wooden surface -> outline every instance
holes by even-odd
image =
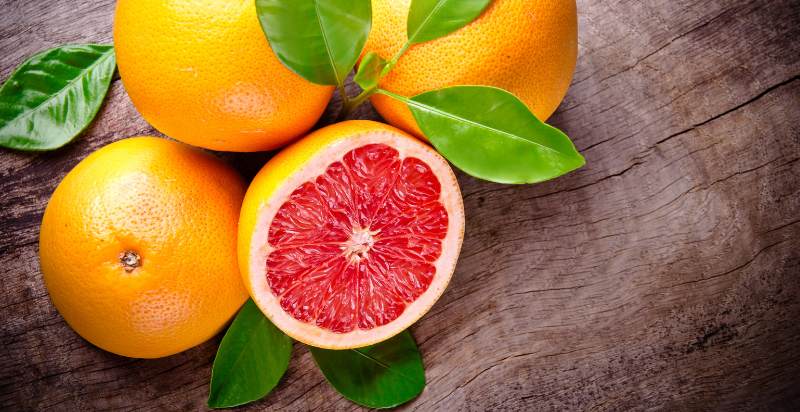
[[[588,160],[586,168],[555,181],[533,186],[506,186],[479,181],[459,173],[468,217],[465,244],[453,282],[435,308],[412,328],[424,354],[428,386],[407,409],[432,410],[617,410],[622,409],[713,410],[800,409],[800,41],[800,2],[793,0],[579,0],[580,56],[571,91],[551,122],[567,132]],[[155,131],[139,117],[117,80],[94,127],[62,151],[38,155],[0,151],[0,349],[0,410],[84,410],[107,409],[204,410],[210,367],[220,337],[176,356],[158,360],[125,359],[96,349],[75,334],[54,309],[43,286],[37,256],[38,227],[47,199],[66,172],[93,150],[114,140]],[[5,79],[17,64],[36,51],[66,42],[110,42],[113,10],[112,1],[0,0],[0,78]],[[251,409],[322,410],[359,409],[328,387],[304,346],[298,344],[288,373],[270,396]],[[269,156],[265,154],[223,156],[250,177]],[[376,118],[368,106],[358,116]]]

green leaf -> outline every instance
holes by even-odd
[[[323,85],[341,86],[349,73],[353,68],[367,39],[371,26],[371,0],[256,0],[256,6],[261,26],[269,41],[272,49],[283,64],[296,73],[311,82]]]
[[[410,6],[407,23],[407,29],[409,44],[416,44],[442,37],[466,25],[478,17],[492,0],[413,0]]]
[[[541,122],[520,100],[510,93],[498,88],[483,86],[456,86],[424,93],[409,99],[384,90],[377,91],[407,103],[422,131],[438,151],[457,167],[475,177],[501,183],[533,183],[552,179],[583,166],[585,161],[565,134],[558,129]]]
[[[208,406],[212,408],[233,407],[257,400],[265,396],[276,386],[288,367],[292,349],[292,340],[284,334],[267,319],[253,301],[248,299],[237,315],[222,340],[213,365]]]
[[[331,385],[346,398],[361,405],[372,408],[389,408],[405,403],[419,395],[425,386],[424,369],[421,356],[413,337],[407,330],[382,343],[363,348],[348,350],[331,350],[309,347],[315,361]]]
[[[83,131],[95,117],[109,88],[116,65],[113,46],[88,44],[84,45],[65,45],[41,52],[31,57],[15,70],[0,88],[0,146],[13,149],[35,151],[52,150],[67,144]]]
[[[353,79],[355,83],[365,90],[376,88],[382,72],[388,63],[388,62],[376,53],[371,51],[363,58]]]

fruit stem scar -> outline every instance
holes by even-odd
[[[141,257],[136,252],[128,250],[120,254],[119,257],[120,261],[126,272],[131,272],[137,267],[141,266]]]

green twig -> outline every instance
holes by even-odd
[[[399,59],[408,49],[411,45],[410,41],[406,41],[406,42],[390,61],[391,66],[392,65],[396,64]]]
[[[372,95],[379,91],[378,90],[377,86],[363,90],[360,94],[351,99],[347,96],[343,86],[339,86],[339,91],[343,101],[342,108],[337,117],[337,121],[341,121],[343,120]],[[389,73],[397,63],[400,57],[407,51],[411,44],[407,41],[382,70],[378,78],[378,82]]]
[[[363,103],[367,99],[376,92],[377,88],[371,88],[369,89],[363,90],[360,94],[344,103],[340,112],[337,120],[341,121],[345,119],[352,111]]]
[[[385,77],[394,67],[397,63],[399,59],[408,49],[411,45],[409,41],[406,42],[401,48],[388,63],[384,68],[380,74],[379,79]]]
[[[337,86],[338,91],[342,100],[342,107],[344,107],[348,105],[350,101],[349,97],[348,97],[345,89],[344,84],[341,84]]]

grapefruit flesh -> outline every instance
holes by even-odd
[[[393,128],[382,126],[380,130],[342,137],[315,153],[304,167],[300,167],[262,208],[254,233],[245,279],[257,304],[278,327],[296,339],[314,346],[334,348],[360,347],[384,340],[403,330],[425,313],[444,290],[453,271],[463,235],[463,208],[456,181],[447,163],[427,146]]]
[[[408,304],[418,298],[429,286],[435,272],[433,263],[441,254],[441,242],[447,231],[448,214],[439,200],[441,192],[440,184],[427,165],[415,157],[400,159],[397,151],[386,145],[374,144],[351,150],[342,159],[329,166],[324,174],[296,189],[280,209],[269,230],[269,243],[273,250],[267,258],[267,277],[271,290],[280,300],[281,307],[295,318],[335,332],[349,332],[355,329],[370,329],[397,319]]]

